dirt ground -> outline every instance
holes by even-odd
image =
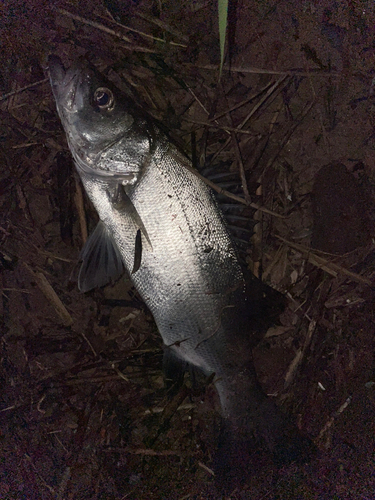
[[[77,56],[84,55],[158,119],[178,144],[193,157],[200,171],[243,172],[243,186],[234,193],[252,204],[240,211],[257,222],[252,235],[234,228],[249,268],[287,298],[287,307],[253,352],[261,385],[317,445],[318,452],[309,463],[279,468],[262,454],[252,475],[225,499],[274,499],[365,500],[375,499],[375,428],[374,299],[375,265],[374,226],[375,150],[374,115],[375,4],[371,1],[287,1],[235,0],[230,4],[227,63],[219,83],[217,67],[220,58],[216,1],[96,0],[90,3],[4,0],[0,7],[0,91],[0,260],[1,300],[0,499],[55,500],[190,500],[222,498],[213,487],[212,462],[219,428],[218,403],[213,386],[193,388],[189,379],[173,399],[168,399],[161,370],[162,343],[153,320],[126,276],[113,286],[80,295],[76,282],[80,248],[98,220],[83,192],[71,159],[46,76],[46,56],[55,52],[68,66]]]

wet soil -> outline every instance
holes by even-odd
[[[212,466],[220,425],[217,396],[210,380],[195,386],[186,375],[184,386],[170,399],[162,377],[162,342],[151,317],[126,276],[113,286],[80,295],[76,283],[80,249],[98,218],[82,191],[55,108],[45,69],[48,54],[57,52],[66,64],[83,54],[162,123],[176,143],[195,159],[201,171],[242,173],[242,188],[228,183],[224,187],[252,204],[234,214],[250,216],[256,223],[250,234],[233,228],[248,268],[288,299],[286,308],[254,349],[254,360],[263,388],[315,444],[319,452],[309,463],[278,467],[264,451],[255,450],[247,480],[224,497],[232,499],[373,499],[375,490],[374,267],[374,190],[375,182],[374,99],[375,11],[373,2],[302,1],[297,8],[292,1],[240,1],[231,3],[229,32],[231,72],[225,69],[218,84],[219,49],[216,2],[108,2],[60,2],[7,0],[1,4],[0,145],[0,229],[1,301],[0,498],[8,500],[93,499],[222,499],[213,486]],[[244,224],[225,207],[230,225]],[[234,203],[233,198],[221,197],[221,203]]]
[[[331,164],[323,167],[315,176],[312,195],[313,205],[313,224],[311,242],[313,248],[324,252],[342,255],[355,250],[359,247],[366,245],[370,241],[372,231],[370,218],[368,214],[373,200],[366,194],[366,187],[360,184],[352,173],[351,174],[343,164]]]

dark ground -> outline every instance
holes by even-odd
[[[1,309],[0,498],[30,500],[215,499],[210,470],[218,431],[217,401],[213,387],[191,391],[189,380],[173,401],[167,399],[161,371],[161,340],[150,317],[126,278],[112,287],[81,295],[74,281],[79,253],[88,232],[95,226],[95,213],[83,195],[72,164],[44,70],[48,53],[58,53],[67,64],[84,53],[117,84],[128,87],[186,151],[191,152],[191,131],[195,132],[198,163],[238,172],[237,140],[252,202],[278,213],[282,218],[252,209],[249,214],[259,222],[245,248],[249,267],[289,299],[285,312],[253,352],[262,385],[316,444],[320,453],[308,464],[277,469],[268,457],[259,457],[257,472],[227,499],[375,499],[374,230],[375,143],[374,124],[375,9],[373,1],[301,1],[240,1],[233,2],[229,35],[232,72],[224,70],[222,81],[217,85],[218,46],[216,2],[97,1],[80,6],[78,2],[59,2],[55,11],[45,1],[6,1],[1,4],[0,194]],[[238,130],[234,135],[224,129],[229,126]],[[243,106],[225,114],[243,101]]]

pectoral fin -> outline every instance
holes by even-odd
[[[151,252],[152,250],[152,245],[148,234],[146,229],[140,216],[128,195],[126,193],[123,185],[119,183],[115,198],[113,201],[113,206],[117,211],[126,213],[126,215],[132,219],[136,227],[141,231],[150,247]]]
[[[122,258],[120,253],[108,230],[103,222],[99,221],[94,231],[90,236],[83,249],[80,256],[82,263],[78,278],[78,286],[81,292],[86,292],[94,288],[103,286],[115,281],[122,275],[124,268]]]
[[[142,258],[142,238],[141,234],[142,234],[140,229],[138,229],[136,235],[135,244],[134,261],[133,268],[131,274],[133,274],[137,272],[140,267]]]

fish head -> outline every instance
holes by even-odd
[[[152,139],[144,119],[137,116],[131,102],[123,93],[96,70],[89,62],[82,58],[77,60],[67,71],[58,56],[50,55],[48,62],[51,85],[57,108],[58,113],[66,133],[68,144],[75,160],[78,169],[91,176],[110,178],[126,184],[135,182],[142,168],[145,158],[150,151]]]

